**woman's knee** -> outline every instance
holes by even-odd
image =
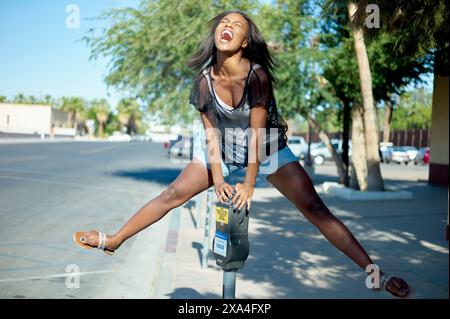
[[[164,203],[173,206],[177,206],[182,204],[186,196],[178,186],[174,184],[170,184],[166,189],[162,191],[159,197]]]
[[[300,210],[307,219],[313,221],[322,221],[331,218],[332,216],[331,212],[329,210],[320,198],[318,199],[314,199],[307,202],[303,204]]]

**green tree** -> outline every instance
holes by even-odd
[[[96,99],[91,102],[91,107],[93,111],[95,114],[96,119],[98,122],[98,136],[100,137],[104,137],[105,135],[105,126],[110,114],[110,108],[108,102],[104,99]]]
[[[19,93],[15,95],[12,101],[14,103],[24,104],[27,103],[27,99],[25,95],[23,93]]]
[[[170,123],[189,122],[195,113],[188,102],[189,91],[195,74],[186,65],[187,60],[196,50],[206,31],[206,24],[212,17],[225,9],[237,9],[250,10],[257,1],[220,1],[190,0],[188,1],[142,1],[138,9],[130,8],[109,10],[100,16],[99,20],[108,21],[109,25],[103,32],[98,30],[90,30],[84,39],[92,50],[91,58],[95,59],[100,56],[106,56],[110,61],[110,67],[105,80],[108,85],[114,86],[143,101],[149,111],[160,116]]]
[[[142,112],[141,112],[139,103],[134,99],[128,98],[120,100],[117,106],[118,115],[118,119],[121,125],[125,126],[128,134],[133,134],[137,132],[139,127],[142,116]]]
[[[357,9],[351,22],[353,27],[362,31],[365,37],[368,42],[376,41],[383,36],[388,36],[391,40],[385,48],[400,56],[406,56],[423,57],[428,55],[432,55],[434,62],[434,74],[444,76],[448,76],[449,72],[449,26],[448,22],[449,14],[449,2],[446,0],[433,0],[411,1],[403,0],[399,1],[381,0],[374,0],[370,3],[378,6],[381,20],[380,28],[366,28],[365,21],[367,16],[366,9],[367,1],[356,1]]]
[[[354,51],[354,37],[348,23],[347,1],[333,1],[332,11],[326,10],[329,14],[325,16],[322,28],[321,42],[330,53],[324,68],[324,77],[332,84],[334,93],[337,97],[341,105],[339,115],[343,116],[344,162],[348,165],[348,160],[344,157],[347,153],[346,147],[350,125],[350,114],[353,114],[353,121],[364,121],[364,109],[351,111],[352,107],[361,107],[362,99],[359,90],[360,79]],[[409,83],[420,84],[422,80],[421,75],[430,71],[430,62],[426,59],[419,59],[412,57],[400,57],[385,48],[391,39],[384,37],[370,43],[367,47],[367,54],[370,65],[372,88],[374,104],[382,104],[386,106],[384,125],[384,133],[389,134],[390,121],[392,113],[392,97],[403,92]],[[359,147],[365,143],[365,123],[356,123],[353,128],[353,155],[356,163],[355,172],[360,175],[358,181],[363,185],[367,183],[364,175],[368,170],[368,164],[364,154],[368,149]],[[353,187],[360,187],[357,183],[353,183]]]
[[[315,2],[306,0],[302,1],[287,0],[266,4],[261,7],[257,22],[274,54],[277,64],[276,76],[278,81],[275,86],[276,96],[280,111],[285,117],[294,118],[299,114],[307,120],[309,133],[313,128],[336,157],[339,176],[343,176],[342,165],[335,151],[330,144],[326,128],[331,126],[326,106],[322,105],[318,108],[324,98],[328,96],[329,101],[332,97],[322,84],[319,72],[320,65],[326,54],[318,46],[316,30],[318,26],[320,17],[315,12],[318,8]],[[305,162],[306,166],[312,165],[308,151],[307,158]]]
[[[427,92],[423,89],[419,89],[414,91],[404,93],[400,96],[392,121],[393,128],[397,130],[414,129],[425,129],[431,127],[431,111],[432,97],[431,93]]]
[[[42,103],[50,105],[56,104],[55,103],[51,95],[47,94],[46,94],[43,99],[42,102]]]
[[[119,121],[118,116],[111,112],[112,113],[109,113],[108,117],[104,125],[105,129],[104,130],[104,135],[110,135],[114,132],[116,131],[120,131],[121,127],[121,125]],[[100,130],[100,125],[98,127]]]
[[[365,22],[367,15],[365,8],[367,1],[357,1],[357,9],[352,20],[353,27],[361,32],[365,35],[368,42],[372,42],[384,36],[391,40],[385,48],[401,57],[423,57],[430,56],[433,60],[434,86],[433,95],[434,93],[433,103],[444,105],[448,103],[449,54],[449,26],[448,22],[450,5],[448,0],[399,1],[379,0],[375,0],[371,2],[378,6],[381,17],[381,28],[367,28]]]
[[[68,121],[67,125],[71,128],[74,127],[75,119],[77,118],[77,114],[84,111],[85,107],[86,107],[84,99],[80,97],[62,97],[60,100],[59,104],[59,108],[63,111],[68,112]]]

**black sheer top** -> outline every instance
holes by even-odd
[[[270,156],[278,150],[286,146],[287,139],[286,132],[288,128],[286,123],[278,113],[272,85],[269,77],[262,67],[258,64],[251,63],[251,67],[245,83],[243,97],[240,103],[234,108],[223,104],[215,93],[211,80],[210,73],[212,66],[207,67],[198,74],[191,89],[189,103],[193,106],[201,113],[205,113],[212,122],[222,133],[222,159],[233,162],[235,164],[247,166],[247,142],[244,136],[234,136],[234,139],[223,132],[228,128],[240,128],[243,130],[250,127],[250,109],[258,105],[267,108],[266,135],[262,145],[265,145],[266,152],[265,156]],[[227,148],[227,139],[236,144],[228,146],[229,150]]]

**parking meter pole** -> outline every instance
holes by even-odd
[[[210,224],[212,205],[213,189],[209,188],[207,192],[207,208],[205,216],[204,231],[203,253],[202,256],[202,269],[205,269],[207,265],[207,260],[209,249]]]
[[[216,203],[215,214],[216,228],[213,243],[213,252],[216,259],[216,264],[223,269],[223,299],[235,299],[236,273],[239,269],[243,268],[246,260],[249,254],[248,227],[249,217],[249,211],[247,205],[240,209],[234,207],[231,197],[227,203]]]
[[[203,196],[201,192],[200,194],[197,194],[196,198],[195,196],[196,218],[195,227],[197,230],[199,226],[200,216],[202,200]]]
[[[235,299],[236,276],[236,271],[225,271],[224,269],[223,274],[223,293],[222,295],[223,299]]]

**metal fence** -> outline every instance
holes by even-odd
[[[390,141],[396,146],[413,146],[418,148],[430,146],[430,129],[428,128],[426,129],[416,129],[398,130],[394,130],[390,132]],[[334,132],[329,134],[330,138],[335,139],[342,139],[342,132]],[[311,142],[315,143],[320,141],[318,134],[314,132],[311,136]],[[308,133],[295,133],[292,135],[304,137],[307,142],[308,140]],[[379,140],[382,141],[383,139],[383,131],[380,132]]]

